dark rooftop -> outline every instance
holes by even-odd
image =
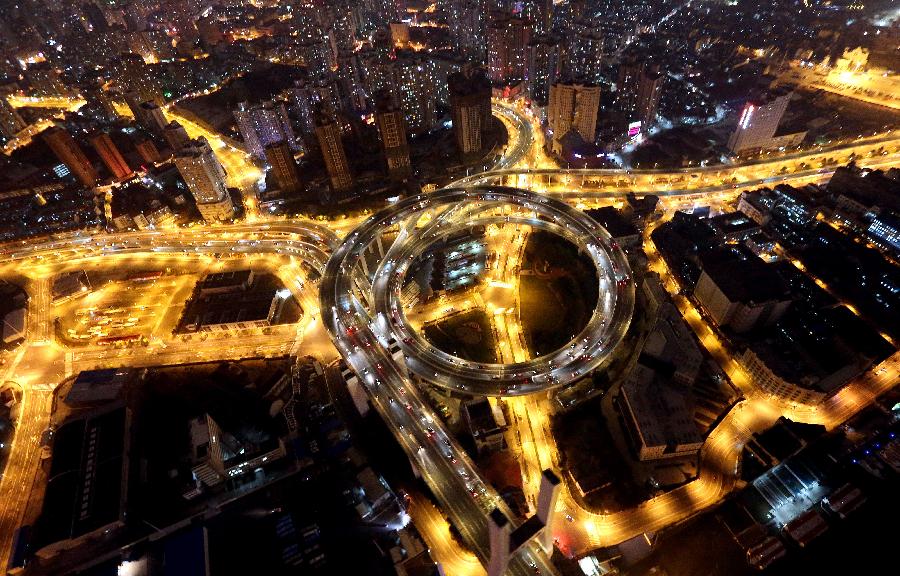
[[[701,253],[700,258],[702,269],[732,302],[755,303],[786,299],[788,295],[788,287],[779,274],[770,266],[747,249],[732,247],[725,247]]]
[[[35,549],[63,540],[76,538],[120,520],[123,516],[123,482],[127,469],[126,451],[129,416],[124,405],[111,410],[70,421],[62,425],[56,433],[53,448],[53,457],[41,515],[35,529]]]
[[[613,238],[617,238],[638,235],[639,231],[629,220],[624,217],[620,211],[611,206],[607,206],[596,209],[587,210],[585,213],[605,228]]]

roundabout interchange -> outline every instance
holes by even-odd
[[[574,207],[604,198],[620,199],[628,192],[664,195],[664,211],[690,205],[698,195],[713,201],[733,200],[741,190],[781,182],[801,184],[826,180],[832,169],[799,167],[786,175],[767,165],[717,167],[740,181],[737,185],[718,174],[692,179],[690,171],[670,171],[660,184],[661,172],[509,170],[536,148],[529,121],[520,118],[516,141],[498,167],[507,171],[473,176],[458,184],[475,188],[448,188],[400,201],[364,221],[321,223],[301,219],[267,220],[257,216],[242,224],[64,238],[7,245],[0,254],[0,268],[27,277],[30,299],[26,341],[4,369],[5,380],[19,383],[24,393],[19,423],[0,486],[0,558],[5,566],[13,531],[22,521],[39,460],[39,434],[48,426],[51,391],[63,378],[87,368],[228,359],[278,353],[309,353],[305,347],[324,326],[338,351],[364,383],[370,398],[473,552],[483,563],[488,559],[487,514],[495,507],[512,514],[437,418],[413,381],[413,374],[445,388],[472,395],[507,396],[520,429],[526,495],[534,496],[534,476],[547,467],[559,471],[557,453],[546,427],[548,392],[604,364],[626,333],[634,304],[634,287],[625,256],[603,229]],[[598,305],[586,327],[568,344],[548,355],[508,364],[477,364],[451,356],[431,345],[411,327],[398,298],[412,260],[440,238],[494,222],[545,230],[568,239],[595,263],[599,288]],[[219,341],[152,344],[145,350],[117,352],[90,350],[77,354],[53,340],[48,284],[53,275],[83,265],[118,267],[208,261],[215,255],[233,257],[243,254],[270,263],[310,316],[287,343],[283,334],[253,337],[228,349]],[[554,522],[554,534],[567,554],[578,554],[672,524],[716,503],[734,487],[737,460],[744,440],[764,423],[786,413],[799,420],[836,426],[892,384],[889,377],[865,376],[820,408],[796,406],[785,400],[762,396],[677,290],[670,277],[663,278],[678,307],[709,352],[747,399],[725,417],[704,443],[699,479],[628,510],[607,515],[588,510],[565,489],[555,511],[570,522]],[[898,138],[894,135],[793,159],[854,154],[866,166],[897,165]],[[510,574],[556,573],[542,549],[533,542],[512,560]],[[605,190],[600,177],[628,180],[622,190]],[[368,270],[364,258],[380,245],[378,266]],[[666,272],[648,239],[650,265]],[[547,195],[497,186],[504,184],[527,186]],[[394,342],[410,361],[387,350]],[[885,150],[867,157],[857,149]],[[677,187],[678,177],[693,185]],[[897,354],[885,362],[898,366]],[[387,247],[380,238],[394,238]]]

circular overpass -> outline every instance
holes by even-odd
[[[630,323],[634,305],[634,286],[625,254],[600,225],[581,212],[561,202],[528,191],[499,187],[479,187],[463,189],[446,189],[433,193],[409,198],[375,214],[346,238],[329,261],[320,289],[322,315],[335,343],[345,356],[355,356],[354,368],[373,379],[384,369],[380,362],[365,362],[366,350],[374,343],[364,338],[360,348],[361,328],[368,328],[381,345],[394,341],[404,353],[407,367],[419,376],[442,387],[468,394],[499,396],[528,394],[565,385],[606,362],[623,338]],[[473,227],[501,223],[524,224],[565,238],[590,258],[597,270],[598,302],[584,328],[568,344],[543,356],[512,364],[478,363],[453,356],[431,344],[411,327],[400,301],[401,291],[414,260],[432,244]],[[368,248],[385,235],[396,236],[373,273],[363,264]]]

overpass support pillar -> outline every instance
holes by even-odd
[[[552,470],[547,469],[542,472],[541,481],[538,497],[537,516],[544,526],[538,537],[539,543],[547,554],[552,554],[554,545],[552,525],[557,501],[559,496],[561,480]]]
[[[510,522],[506,515],[499,509],[495,508],[489,515],[488,519],[490,547],[490,555],[487,576],[503,576],[507,569],[510,558],[510,533],[511,527]]]

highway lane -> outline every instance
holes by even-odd
[[[605,231],[590,219],[564,204],[521,191],[494,189],[443,190],[434,194],[410,198],[376,214],[354,231],[334,253],[320,284],[321,309],[327,327],[339,351],[364,384],[370,398],[472,548],[484,562],[489,558],[486,515],[496,505],[512,518],[499,496],[483,481],[475,467],[421,397],[406,369],[426,374],[429,381],[442,386],[498,394],[516,386],[533,390],[564,384],[579,375],[575,366],[588,370],[605,360],[627,329],[633,305],[634,290],[625,256]],[[449,356],[420,340],[421,348],[414,348],[414,335],[398,311],[399,292],[412,259],[440,237],[494,222],[524,223],[563,235],[591,256],[597,266],[601,293],[607,295],[596,316],[574,344],[546,357],[509,366],[499,364],[477,365]],[[361,267],[363,255],[376,238],[389,231],[398,234],[371,278]],[[511,564],[511,573],[520,573],[534,563],[543,574],[553,570],[544,556],[533,544]],[[410,360],[398,364],[387,349],[390,341],[397,342]],[[526,217],[497,208],[503,204],[530,214]],[[525,386],[521,370],[530,370],[532,380]]]
[[[45,268],[50,270],[71,258],[82,258],[86,261],[123,258],[130,254],[136,257],[146,253],[147,246],[161,248],[156,253],[186,254],[191,251],[198,255],[213,253],[218,248],[229,248],[237,244],[224,243],[206,247],[204,234],[217,234],[221,227],[199,226],[183,243],[171,242],[174,231],[155,232],[156,240],[135,244],[127,244],[137,239],[119,235],[120,246],[107,245],[101,250],[83,247],[84,239],[77,236],[62,241],[42,242],[43,247],[35,252],[27,245],[3,251],[0,261],[14,266],[39,256],[45,257]],[[732,167],[715,167],[719,173],[714,175],[710,167],[697,179],[706,186],[694,188],[689,187],[671,188],[678,178],[690,178],[693,172],[677,171],[659,171],[646,174],[647,179],[659,180],[645,191],[682,198],[696,197],[701,200],[712,195],[737,194],[738,186],[769,185],[784,181],[789,183],[820,180],[829,176],[832,169],[806,170],[774,176],[778,161],[754,162],[755,170],[762,172],[770,169],[769,175],[744,180],[738,185],[710,185],[708,179],[723,178],[721,171],[742,169],[740,165]],[[553,179],[565,186],[577,188],[564,197],[572,204],[583,198],[621,198],[625,192],[644,188],[637,185],[638,180],[630,181],[631,174],[624,171],[615,171],[603,177],[626,179],[629,183],[617,191],[591,190],[592,182],[587,182],[587,189],[572,181],[578,176],[588,179],[589,174],[577,171],[555,170],[559,177]],[[720,476],[723,488],[690,488],[680,500],[652,506],[652,515],[656,523],[665,522],[710,501],[714,502],[726,485],[725,476]],[[889,387],[896,377],[896,358],[891,371],[866,378],[867,386],[857,391],[849,392],[836,402],[832,414],[851,414],[871,399],[874,389]],[[639,529],[646,519],[640,516],[629,521],[587,516],[583,523],[586,533],[596,535],[585,542],[613,541],[630,530]],[[318,241],[305,245],[298,243],[287,248],[298,258],[313,258],[322,247]],[[235,236],[255,234],[270,224],[224,226]],[[862,159],[861,163],[870,166],[889,166],[897,163],[896,150],[892,155],[874,159]],[[266,254],[268,250],[280,251],[279,241],[261,243],[255,250],[238,249],[251,254]],[[747,428],[737,427],[732,435],[723,434],[712,446],[726,451],[734,434],[746,432]],[[517,146],[513,145],[503,159],[510,168],[516,164]],[[503,176],[518,178],[536,173],[532,171],[513,171]],[[814,151],[795,157],[796,161],[812,158],[823,151]],[[834,151],[848,149],[859,144],[836,144]],[[807,416],[821,418],[823,411],[811,411]],[[702,477],[703,483],[697,486],[712,486],[709,480]],[[295,223],[285,222],[286,229],[292,229]],[[175,350],[171,357],[177,359],[181,353]],[[6,494],[0,486],[0,500]],[[453,470],[447,470],[448,478],[453,476]],[[560,191],[550,189],[550,193],[554,195]],[[343,227],[339,224],[336,228],[346,229],[347,222]],[[888,139],[884,141],[888,147],[892,144]],[[597,186],[602,185],[602,180],[597,180]],[[15,375],[15,370],[9,370],[10,375]],[[731,452],[735,453],[736,448],[732,445]],[[688,317],[694,317],[688,310]],[[535,186],[542,189],[539,182]],[[698,314],[697,321],[702,322]]]
[[[448,187],[501,184],[497,179],[526,175],[534,177],[544,176],[565,183],[573,182],[576,178],[587,181],[596,180],[598,186],[604,182],[613,187],[621,178],[631,187],[650,184],[654,181],[679,182],[688,182],[692,180],[729,179],[746,173],[763,172],[769,176],[788,175],[796,171],[805,170],[814,164],[832,158],[835,164],[847,163],[852,155],[860,165],[900,151],[900,131],[895,130],[849,141],[836,142],[825,146],[797,151],[779,155],[745,159],[731,164],[714,164],[681,168],[637,169],[628,170],[613,168],[592,169],[566,168],[555,166],[543,168],[509,168],[471,175],[453,182]],[[781,173],[782,166],[788,166],[788,172]],[[618,194],[623,194],[629,190],[619,190]],[[518,116],[523,121],[527,121],[522,115]]]
[[[476,556],[456,543],[450,532],[449,525],[440,511],[423,495],[411,492],[408,510],[413,523],[427,545],[431,556],[440,565],[447,576],[485,576],[486,572]]]

